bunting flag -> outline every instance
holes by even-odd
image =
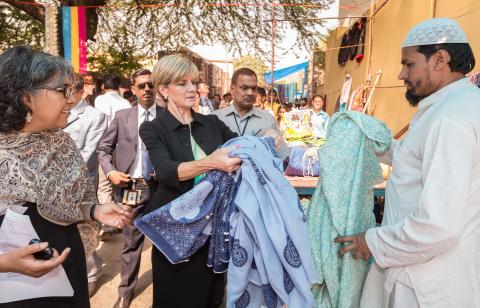
[[[63,35],[64,57],[73,67],[75,72],[82,74],[86,74],[87,64],[86,33],[86,8],[81,6],[77,7],[69,6],[62,6],[62,25]]]

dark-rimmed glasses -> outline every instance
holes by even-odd
[[[73,88],[69,85],[64,85],[63,87],[51,88],[46,87],[40,88],[38,89],[44,89],[58,92],[63,94],[64,98],[66,98],[68,99],[71,95],[73,91]]]
[[[153,89],[153,83],[151,82],[143,82],[145,83],[141,83],[137,85],[135,85],[135,87],[141,90],[144,90],[148,84],[149,89]]]

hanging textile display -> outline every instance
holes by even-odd
[[[363,18],[355,22],[352,28],[352,40],[351,45],[355,45],[350,48],[350,60],[354,60],[358,63],[360,63],[364,56],[364,46],[365,42],[366,28],[367,18],[363,16]]]
[[[351,95],[349,104],[347,110],[362,112],[364,107],[365,101],[365,95],[364,97],[365,91],[365,86],[363,82],[362,84],[353,91]]]
[[[340,66],[344,66],[348,60],[354,60],[358,63],[360,63],[364,57],[364,48],[366,32],[366,27],[367,19],[368,18],[364,17],[359,20],[355,22],[351,28],[343,35],[338,56],[338,63]]]
[[[86,8],[84,7],[62,6],[62,27],[63,35],[64,57],[73,67],[75,72],[83,74],[86,73],[87,63],[86,34]]]
[[[382,74],[382,70],[378,70],[375,75],[375,80],[372,86],[371,79],[372,81],[372,75],[368,75],[367,80],[361,83],[351,94],[348,100],[346,107],[343,111],[356,111],[366,113],[367,109],[372,102],[372,98],[374,93]]]
[[[292,103],[297,95],[298,83],[283,83],[281,84],[275,84],[274,86],[282,103]]]
[[[290,83],[288,84],[287,85],[287,94],[288,100],[289,102],[293,102],[295,99],[297,92],[297,83]]]
[[[352,82],[352,78],[351,75],[347,74],[346,73],[345,77],[341,92],[340,99],[340,111],[345,111],[347,107],[347,104],[349,100],[351,89]]]
[[[289,103],[287,102],[289,101],[285,102],[286,92],[287,94],[287,88],[285,84],[275,84],[274,87],[275,87],[277,92],[277,96],[283,104],[284,103]]]
[[[380,70],[376,72],[375,76],[375,80],[372,86],[371,85],[371,75],[369,75],[368,80],[368,87],[369,89],[368,98],[366,98],[365,104],[364,104],[362,112],[366,114],[367,110],[372,102],[373,95],[380,79],[382,75],[382,70]],[[373,107],[369,110],[371,111],[374,109]]]
[[[349,31],[348,31],[343,35],[338,55],[338,63],[340,66],[344,66],[349,59],[349,48],[346,48],[346,46],[349,46],[349,42],[350,40],[349,35]]]

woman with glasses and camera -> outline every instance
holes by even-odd
[[[166,103],[166,109],[153,121],[143,123],[140,129],[140,135],[147,148],[152,163],[157,175],[158,187],[145,212],[150,212],[177,198],[192,188],[201,178],[204,173],[214,169],[232,172],[238,168],[241,162],[239,158],[229,158],[227,149],[217,149],[227,141],[237,136],[216,115],[203,115],[193,110],[199,73],[194,63],[179,55],[169,55],[160,59],[153,68],[152,77],[155,93],[161,96]],[[191,308],[189,307],[203,308],[218,307],[222,302],[225,283],[223,274],[215,274],[212,269],[207,267],[208,245],[205,245],[186,262],[172,265],[168,260],[156,247],[152,247],[153,299],[153,308],[168,307]]]
[[[0,258],[0,270],[16,272],[22,275],[0,275],[0,286],[8,286],[14,282],[18,289],[8,295],[4,288],[0,294],[0,307],[90,307],[89,302],[84,247],[95,242],[96,238],[80,237],[79,228],[93,231],[95,221],[121,228],[131,222],[131,211],[127,206],[113,205],[98,206],[92,182],[87,168],[74,141],[60,129],[66,126],[69,113],[67,101],[72,92],[73,76],[72,68],[64,59],[21,46],[8,49],[0,57],[0,250],[3,254]],[[58,288],[44,288],[46,278],[65,283]],[[2,260],[12,261],[16,259],[16,265],[2,266]],[[21,248],[39,240],[49,244],[35,244],[29,248]],[[17,229],[19,225],[11,222],[21,222],[22,230]],[[34,278],[46,273],[51,270],[46,277]],[[57,251],[63,251],[59,257]]]

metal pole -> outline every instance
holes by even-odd
[[[368,75],[372,74],[371,73],[371,65],[373,46],[372,47],[373,41],[374,22],[375,10],[375,0],[371,0],[370,3],[370,20],[369,27],[370,25],[369,38],[369,50],[368,63],[366,73]]]
[[[271,61],[271,90],[275,89],[274,88],[274,75],[275,57],[275,31],[276,25],[275,14],[274,9],[275,11],[275,7],[272,3],[272,42]],[[270,93],[270,103],[272,110],[273,108],[273,97]]]
[[[435,18],[436,4],[436,0],[431,0],[430,15],[430,19]]]
[[[275,34],[276,22],[274,12],[274,6],[272,6],[272,42],[271,61],[271,85],[273,88],[274,80],[274,73],[275,55]]]

